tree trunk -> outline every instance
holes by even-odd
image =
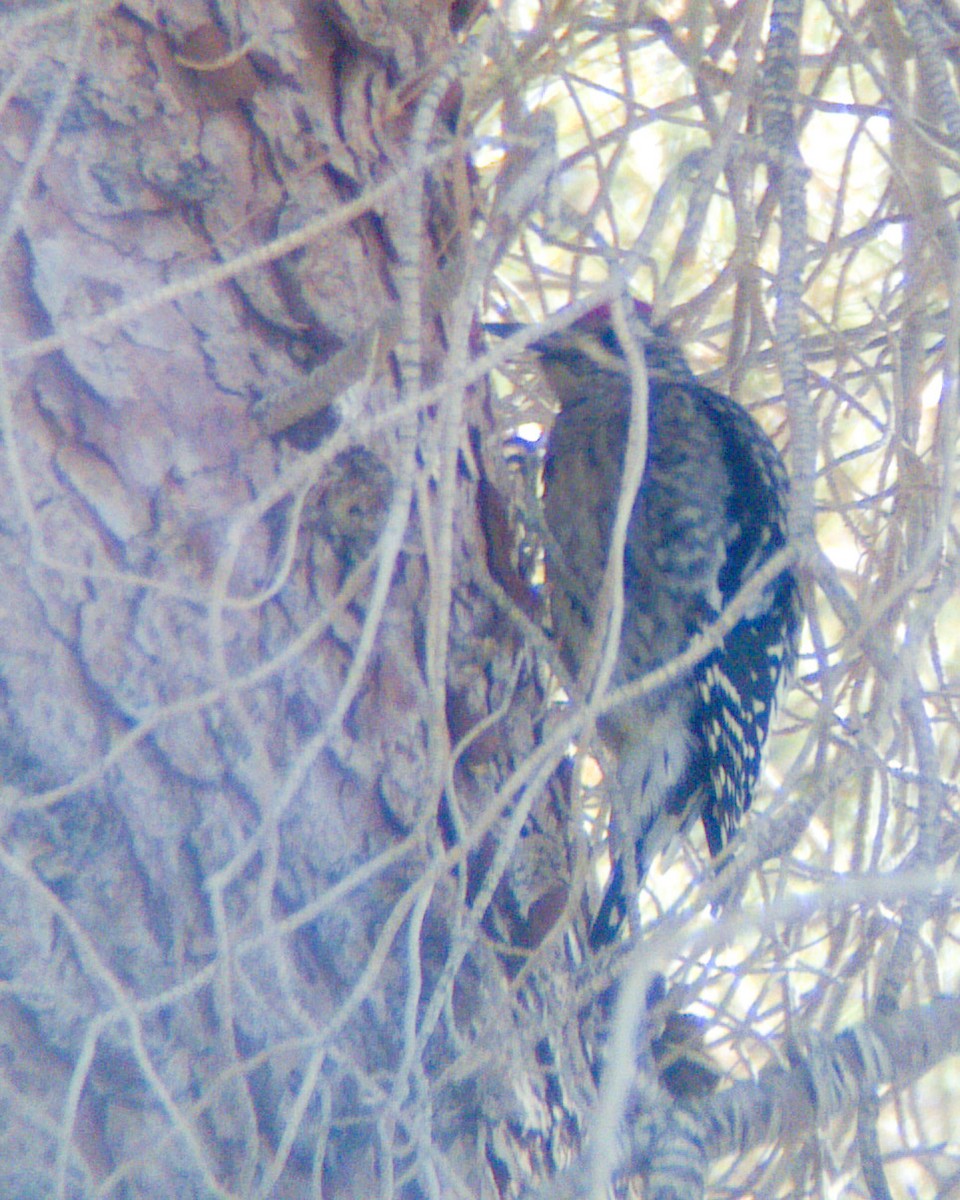
[[[25,72],[3,114],[5,210],[2,325],[4,353],[2,752],[8,819],[2,853],[6,975],[3,1042],[14,1049],[0,1189],[4,1195],[268,1196],[415,1194],[430,1171],[428,1147],[479,1135],[475,1092],[440,1112],[424,1090],[423,1062],[450,1063],[451,1019],[468,1029],[482,1006],[469,987],[423,1021],[422,1007],[452,952],[450,915],[464,908],[463,822],[474,823],[482,795],[460,768],[462,795],[451,801],[446,683],[449,664],[461,734],[497,700],[497,655],[510,659],[519,641],[470,581],[476,565],[475,464],[459,437],[465,381],[436,387],[455,356],[465,366],[475,298],[461,294],[470,182],[454,139],[460,100],[454,23],[470,15],[430,1],[386,8],[283,3],[242,6],[231,19],[194,0],[23,16],[8,30],[6,70]],[[466,757],[481,765],[491,753],[475,742]]]

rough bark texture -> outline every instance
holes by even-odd
[[[0,1007],[6,1063],[0,1185],[3,1195],[307,1196],[376,1194],[429,1143],[415,1038],[421,972],[439,972],[450,947],[444,916],[459,893],[444,871],[422,878],[445,849],[438,814],[445,760],[433,752],[444,696],[427,683],[432,537],[476,545],[470,480],[456,471],[458,426],[438,450],[443,403],[425,411],[422,439],[448,489],[434,512],[428,472],[411,508],[400,480],[411,475],[411,430],[396,419],[395,345],[404,267],[417,250],[402,243],[410,200],[389,180],[412,160],[412,117],[454,47],[451,10],[433,2],[384,8],[281,3],[239,5],[230,17],[203,2],[95,7],[8,30],[6,73],[21,59],[27,75],[0,115],[0,185],[6,198],[0,334],[7,357],[0,521],[4,574],[0,658],[6,827],[2,849],[5,988]],[[463,733],[499,686],[489,665],[503,639],[468,588],[455,602],[456,637],[471,639],[458,688]],[[422,279],[456,256],[452,226],[458,218],[437,172],[423,211]],[[326,217],[293,251],[195,286],[201,273]],[[443,329],[426,302],[419,365],[435,381]],[[440,129],[448,141],[458,105],[455,79],[439,85]],[[342,206],[387,180],[378,200],[344,221]],[[35,343],[54,332],[61,340],[45,353]],[[460,582],[473,570],[456,548]],[[377,543],[394,513],[392,543]],[[464,1109],[476,1133],[476,1099]]]

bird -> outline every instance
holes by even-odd
[[[648,387],[646,461],[630,515],[623,560],[623,618],[612,684],[628,684],[669,663],[715,621],[749,578],[788,543],[789,480],[780,452],[753,416],[735,401],[698,381],[666,326],[653,326],[651,308],[633,299],[630,326],[643,352]],[[797,577],[789,566],[763,590],[721,642],[690,669],[659,688],[603,715],[596,728],[614,758],[610,779],[612,869],[588,938],[594,951],[618,940],[629,909],[628,883],[641,883],[655,857],[700,818],[711,858],[729,845],[757,791],[764,748],[777,705],[794,672],[803,617]],[[604,304],[530,345],[556,414],[546,438],[542,484],[542,515],[546,585],[552,630],[563,666],[577,679],[592,647],[615,513],[621,488],[632,407],[633,381],[629,361],[615,330],[610,305]],[[510,322],[487,327],[502,337],[523,327]],[[622,847],[634,846],[635,875],[630,878]]]

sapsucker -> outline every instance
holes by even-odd
[[[614,684],[628,683],[671,661],[714,621],[753,573],[787,543],[788,479],[778,450],[753,417],[734,401],[698,383],[670,334],[649,324],[650,308],[636,301],[634,326],[641,339],[648,379],[647,459],[628,527],[623,564],[624,611]],[[756,791],[764,745],[779,695],[795,664],[802,615],[796,577],[789,569],[768,585],[719,646],[679,678],[602,718],[598,729],[613,754],[611,793],[614,829],[635,845],[637,880],[642,880],[657,852],[700,816],[711,855],[717,855],[735,832]],[[591,644],[627,447],[633,381],[605,305],[532,346],[558,409],[547,440],[543,484],[544,549],[552,626],[565,664],[575,677]],[[589,939],[596,948],[615,939],[627,910],[624,863],[618,855]],[[501,334],[520,327],[493,326]]]

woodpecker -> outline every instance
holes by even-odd
[[[623,564],[624,610],[614,685],[629,683],[670,662],[713,622],[752,575],[787,542],[788,477],[777,448],[753,417],[735,402],[699,383],[667,330],[650,326],[650,307],[635,300],[633,326],[643,349],[648,382],[647,458],[628,527]],[[796,577],[787,569],[769,585],[720,645],[682,677],[604,717],[597,728],[614,757],[611,784],[612,825],[621,844],[635,845],[636,879],[641,883],[655,855],[700,817],[711,856],[719,854],[736,831],[756,792],[763,749],[777,703],[795,665],[802,615]],[[603,306],[531,346],[558,410],[547,440],[543,472],[544,553],[552,628],[564,664],[576,678],[592,640],[627,447],[633,385],[630,368],[613,327],[609,306]],[[626,874],[621,852],[613,842],[614,864],[605,895],[591,928],[590,943],[595,949],[616,940],[627,912]],[[520,326],[499,325],[492,330],[507,335]]]

